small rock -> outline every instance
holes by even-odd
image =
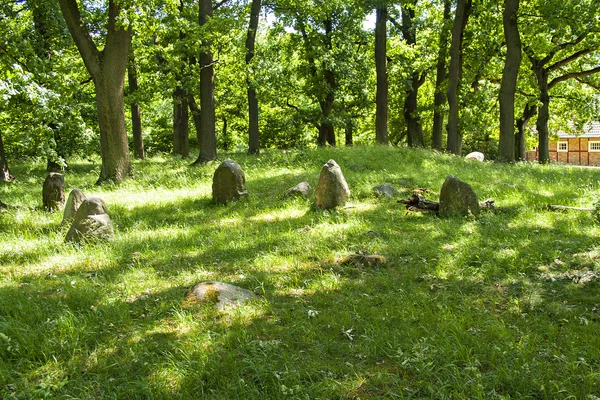
[[[484,158],[484,154],[480,152],[471,152],[465,156],[465,160],[471,160],[481,162],[483,162],[485,157]]]
[[[295,186],[287,190],[288,191],[284,194],[284,198],[297,197],[309,197],[312,189],[308,183],[306,182],[301,182]]]
[[[213,200],[218,204],[222,204],[224,205],[232,201],[235,201],[244,196],[248,196],[245,179],[245,175],[239,164],[232,160],[224,160],[219,166],[214,173],[212,186]]]
[[[70,242],[76,242],[100,240],[112,240],[114,237],[114,231],[112,222],[107,212],[105,204],[103,200],[97,197],[90,197],[83,201],[74,216],[72,224],[66,236],[65,241]]]
[[[315,206],[322,209],[331,209],[336,207],[345,205],[350,193],[347,183],[339,166],[334,160],[329,160],[321,169],[319,180],[315,193]]]
[[[378,267],[383,266],[386,262],[386,257],[379,255],[367,255],[354,253],[347,256],[340,260],[340,265],[351,265],[357,267]]]
[[[64,185],[64,175],[60,174],[61,173],[50,172],[47,176],[43,184],[43,205],[46,210],[50,212],[58,210],[65,202]]]
[[[186,295],[186,301],[191,302],[209,302],[215,304],[219,309],[234,306],[256,297],[255,293],[249,290],[241,288],[231,284],[210,280],[200,282],[190,289],[190,290]]]
[[[78,210],[81,204],[85,199],[86,197],[80,189],[76,188],[70,192],[67,201],[65,205],[62,223],[71,222],[73,219],[77,210]]]
[[[443,184],[440,192],[439,213],[441,215],[447,215],[460,214],[465,215],[470,212],[474,215],[479,215],[480,211],[480,207],[475,193],[469,184],[465,183],[451,175],[449,175]]]
[[[379,185],[377,186],[372,189],[375,194],[380,197],[393,198],[399,195],[399,193],[391,184],[385,183],[386,184]]]

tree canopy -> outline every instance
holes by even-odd
[[[31,157],[46,157],[50,168],[65,168],[70,157],[100,155],[103,169],[99,180],[120,180],[129,173],[129,142],[135,143],[136,157],[148,152],[173,152],[187,158],[190,146],[198,149],[197,163],[217,158],[218,149],[259,153],[260,148],[373,143],[430,147],[456,153],[477,150],[504,161],[520,160],[526,148],[540,146],[540,161],[547,161],[548,140],[559,130],[575,130],[587,122],[600,119],[600,25],[598,0],[480,2],[440,0],[367,1],[271,0],[175,1],[147,0],[138,4],[114,0],[94,2],[19,0],[1,4],[0,75],[0,158],[8,170],[9,161]]]

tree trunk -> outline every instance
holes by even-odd
[[[203,39],[199,57],[200,69],[200,120],[201,126],[199,138],[199,155],[194,164],[198,164],[217,159],[215,123],[214,84],[214,79],[213,56],[210,48],[212,44],[209,40]],[[212,16],[212,0],[199,0],[199,22],[201,28],[206,24],[208,18]]]
[[[98,183],[110,180],[120,182],[130,174],[131,170],[124,112],[124,82],[128,58],[130,42],[130,32],[119,22],[120,6],[112,0],[108,1],[108,21],[105,48],[99,52],[81,17],[76,0],[59,0],[60,7],[70,32],[95,85],[96,102],[99,120],[102,166]]]
[[[247,92],[249,111],[249,131],[248,154],[259,155],[260,151],[259,128],[259,116],[258,101],[256,95],[256,91],[254,87],[254,83],[251,78],[252,76],[250,64],[255,54],[255,40],[258,27],[258,23],[261,6],[261,0],[252,0],[249,24],[246,41],[246,54],[247,76],[246,82],[247,84]]]
[[[421,81],[419,71],[413,71],[410,82],[410,86],[406,91],[406,95],[404,105],[404,115],[407,128],[408,147],[424,147],[424,141],[422,128],[418,111],[418,91],[424,80],[424,74]],[[415,16],[415,12],[416,0],[408,4],[404,4],[401,9],[402,21],[402,33],[406,44],[412,47],[416,45],[416,33],[413,24],[413,20]]]
[[[348,120],[346,124],[345,129],[345,147],[349,147],[353,146],[353,131],[354,125],[352,120]]]
[[[407,135],[409,147],[424,147],[424,140],[422,126],[420,121],[420,117],[418,113],[418,90],[424,81],[425,75],[420,78],[418,72],[414,72],[412,75],[411,84],[411,88],[407,93],[404,104],[404,115],[407,126]]]
[[[228,122],[226,117],[222,117],[223,124],[222,129],[222,133],[223,149],[227,152],[230,148],[230,139],[228,136],[228,131],[227,126]]]
[[[376,85],[376,143],[386,145],[389,143],[388,132],[388,87],[387,64],[387,11],[387,7],[383,7],[376,10],[375,43]]]
[[[11,175],[7,161],[3,142],[2,137],[1,130],[0,132],[0,182],[8,182],[14,180],[14,176]]]
[[[202,126],[201,121],[201,116],[200,109],[193,95],[189,93],[187,100],[190,112],[192,113],[192,118],[196,132],[197,143],[200,143],[201,127]]]
[[[179,87],[174,91],[173,102],[173,153],[179,155],[183,158],[187,158],[189,155],[189,125],[188,102],[188,97],[183,88]]]
[[[439,41],[439,51],[436,66],[436,78],[434,100],[434,109],[432,135],[432,148],[442,151],[443,147],[442,141],[443,131],[443,122],[444,118],[443,109],[446,99],[444,92],[443,85],[446,78],[446,58],[448,50],[447,44],[449,33],[449,28],[451,0],[444,0],[443,24],[441,29]]]
[[[134,157],[138,159],[145,159],[145,154],[143,142],[141,121],[140,108],[137,100],[134,100],[130,105],[131,113],[132,130],[134,153]],[[131,95],[135,95],[138,90],[137,68],[136,65],[133,49],[130,50],[129,61],[127,71],[128,75],[129,93]]]
[[[516,121],[517,128],[517,132],[515,138],[515,156],[516,160],[526,160],[526,129],[530,119],[532,117],[537,113],[537,106],[526,104],[522,117]]]
[[[515,145],[514,141],[515,135],[514,101],[518,74],[522,56],[521,43],[517,21],[517,16],[519,5],[519,0],[505,0],[505,8],[503,14],[503,18],[504,34],[506,42],[507,50],[499,96],[500,114],[499,161],[508,162],[513,162],[515,159]]]
[[[447,92],[449,111],[447,130],[447,151],[454,154],[460,155],[462,150],[462,137],[459,124],[459,94],[462,75],[462,55],[463,37],[471,8],[471,0],[458,0],[452,32],[452,37],[450,53],[449,82]]]
[[[543,68],[535,71],[539,87],[540,102],[536,124],[536,128],[538,132],[539,146],[538,161],[541,163],[547,163],[550,161],[549,152],[549,131],[548,127],[549,115],[549,103],[550,101],[548,83],[548,71]]]

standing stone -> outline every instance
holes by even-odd
[[[81,190],[82,189],[74,188],[70,193],[67,200],[64,210],[63,219],[62,223],[71,222],[74,218],[76,212],[79,208],[81,204],[85,199],[86,197]]]
[[[310,194],[312,189],[309,184],[310,183],[304,182],[300,182],[300,183],[293,187],[287,190],[287,191],[284,196],[285,198],[296,197],[308,197]]]
[[[63,205],[65,201],[64,186],[64,175],[60,174],[61,173],[50,172],[46,178],[43,184],[43,203],[44,209],[50,212],[56,211]]]
[[[186,295],[186,300],[189,302],[209,302],[215,304],[220,309],[235,305],[256,297],[255,293],[246,289],[241,288],[231,284],[215,281],[202,281],[194,286]]]
[[[112,240],[114,237],[114,231],[112,222],[107,212],[106,206],[103,200],[97,197],[91,197],[86,199],[80,204],[79,208],[75,214],[73,222],[66,236],[65,240],[69,242],[75,242],[101,240]]]
[[[379,185],[373,188],[373,192],[378,196],[380,197],[393,198],[399,195],[399,193],[391,184],[385,183],[386,184]]]
[[[480,207],[478,201],[477,196],[469,184],[465,183],[449,174],[442,186],[440,194],[439,215],[447,215],[460,214],[465,215],[470,212],[474,215],[479,215],[480,211]]]
[[[472,160],[482,162],[484,161],[484,154],[480,152],[471,152],[465,156],[465,160]]]
[[[350,194],[350,190],[339,166],[334,160],[329,160],[321,169],[319,180],[315,193],[315,206],[322,209],[331,209],[340,206],[344,206]]]
[[[226,204],[229,202],[237,200],[241,197],[248,195],[245,182],[245,175],[239,164],[232,160],[224,160],[219,166],[214,173],[212,186],[213,200],[218,204]]]

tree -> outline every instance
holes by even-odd
[[[387,6],[377,8],[376,13],[375,40],[375,59],[377,83],[376,88],[376,143],[387,145],[389,140],[388,137],[388,87],[387,64],[387,23],[388,13]]]
[[[503,14],[503,19],[504,33],[507,49],[505,63],[503,71],[499,97],[500,111],[499,161],[511,162],[515,160],[515,147],[514,143],[515,137],[515,119],[514,115],[515,97],[515,93],[519,69],[521,61],[521,43],[517,21],[517,16],[519,5],[519,0],[505,0],[505,6]]]
[[[121,5],[114,0],[109,0],[107,12],[107,25],[104,48],[100,51],[96,45],[82,17],[76,0],[59,0],[60,7],[70,32],[95,86],[96,103],[99,123],[102,165],[98,183],[110,180],[119,182],[126,178],[131,172],[131,167],[125,121],[124,108],[124,81],[128,60],[130,41],[129,27],[123,25],[119,18],[121,14]]]
[[[452,38],[450,50],[449,82],[447,92],[449,111],[447,129],[447,151],[454,154],[460,155],[462,150],[462,136],[459,124],[459,93],[462,76],[462,57],[463,37],[471,9],[471,0],[458,0],[456,8],[452,32]]]
[[[250,17],[249,22],[246,41],[246,55],[245,59],[248,70],[246,83],[247,85],[248,109],[249,128],[248,131],[248,153],[258,155],[260,152],[259,127],[259,115],[258,102],[256,94],[255,83],[252,79],[252,70],[251,63],[255,53],[255,42],[261,5],[261,0],[252,0],[251,5]]]
[[[127,69],[129,89],[129,94],[132,98],[130,105],[131,114],[132,130],[134,153],[134,157],[140,159],[145,159],[145,154],[143,142],[140,110],[140,106],[136,96],[139,89],[138,84],[137,69],[133,47],[131,47]]]
[[[212,42],[204,36],[202,40],[199,57],[200,75],[200,131],[198,137],[200,150],[199,155],[194,164],[199,164],[217,159],[215,123],[214,77],[214,61],[211,48]],[[201,29],[205,26],[213,14],[212,0],[199,0],[199,25]]]
[[[15,180],[10,171],[6,157],[2,136],[0,131],[0,182],[7,182]]]
[[[442,25],[440,30],[439,41],[439,47],[436,65],[436,76],[434,98],[433,125],[432,130],[432,147],[441,151],[443,147],[442,142],[443,123],[444,117],[442,109],[446,101],[446,97],[444,93],[443,83],[445,82],[447,73],[446,60],[448,52],[448,48],[447,43],[450,30],[450,12],[451,0],[444,0],[444,5]]]

